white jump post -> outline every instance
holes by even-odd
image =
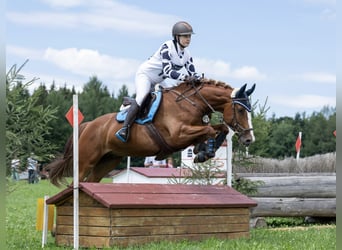
[[[227,174],[227,185],[231,187],[232,185],[232,138],[234,134],[234,132],[233,130],[229,128],[229,130],[228,134],[226,138],[227,142],[227,148],[226,146],[227,154],[226,152],[227,158],[226,156]]]
[[[77,95],[73,95],[73,157],[74,155],[73,162],[73,192],[74,204],[73,208],[74,236],[74,249],[79,249],[79,166],[78,143],[78,97]]]
[[[296,148],[297,152],[296,159],[297,163],[298,163],[300,155],[301,142],[302,132],[299,132],[299,134],[296,141]],[[299,143],[298,148],[297,147],[297,142]]]
[[[130,166],[131,158],[129,155],[127,158],[127,183],[130,183]]]
[[[48,205],[46,204],[46,200],[50,197],[46,195],[44,196],[44,200],[43,217],[43,221],[42,238],[42,248],[44,248],[44,247],[47,242],[48,226]]]

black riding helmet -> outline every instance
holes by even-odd
[[[174,25],[172,29],[172,35],[175,41],[182,47],[184,47],[180,44],[178,36],[181,35],[190,35],[194,34],[192,27],[190,24],[184,21],[180,21],[175,24]]]

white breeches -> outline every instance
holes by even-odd
[[[146,74],[141,73],[137,73],[136,76],[135,80],[136,98],[136,102],[140,107],[145,97],[150,91],[152,83],[151,81]]]

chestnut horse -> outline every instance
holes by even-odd
[[[162,89],[162,99],[158,110],[152,122],[148,124],[133,124],[130,130],[130,138],[125,144],[114,135],[123,126],[116,119],[118,113],[105,114],[91,121],[81,124],[79,128],[79,182],[98,182],[107,174],[116,167],[125,156],[146,156],[157,155],[157,158],[162,159],[173,153],[192,145],[202,143],[209,138],[214,138],[219,134],[221,138],[220,143],[215,145],[217,150],[228,132],[228,126],[238,134],[239,142],[247,146],[254,140],[250,117],[251,106],[249,100],[249,95],[254,91],[255,83],[251,89],[246,90],[246,84],[239,89],[235,89],[223,82],[203,78],[196,82],[183,82],[174,88]],[[47,166],[51,183],[57,186],[62,184],[65,176],[72,176],[73,164],[72,135],[66,145],[63,158],[55,160]],[[207,118],[214,112],[219,112],[223,114],[223,124],[211,125]]]

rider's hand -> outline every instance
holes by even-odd
[[[195,74],[191,76],[189,76],[189,75],[185,77],[185,80],[191,82],[196,83],[200,82],[201,78],[199,75]]]

